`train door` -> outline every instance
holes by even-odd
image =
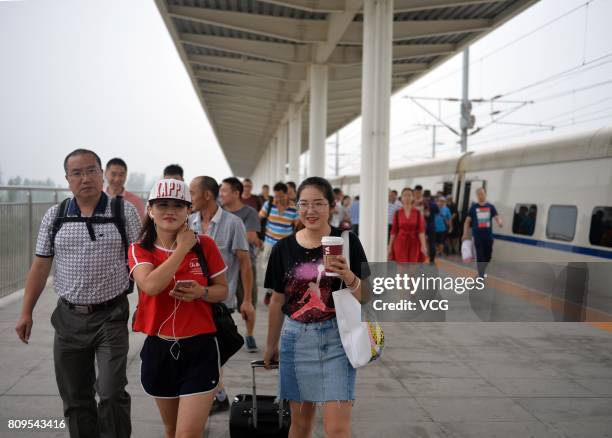
[[[461,217],[462,223],[465,218],[467,214],[472,203],[475,202],[475,193],[477,189],[482,187],[486,189],[486,180],[466,180],[463,185],[463,189],[460,193],[461,198],[459,204],[461,213]]]
[[[443,186],[442,191],[445,196],[450,195],[452,195],[453,191],[453,182],[451,181],[445,181],[444,183],[443,181]]]

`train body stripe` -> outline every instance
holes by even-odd
[[[539,247],[561,251],[586,255],[607,259],[612,259],[612,251],[573,245],[527,238],[494,233],[493,235],[495,239],[497,239],[514,243]]]

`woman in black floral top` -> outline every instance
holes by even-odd
[[[308,437],[312,434],[316,403],[322,404],[325,435],[329,437],[349,437],[356,373],[347,358],[341,343],[336,320],[332,292],[346,286],[352,289],[357,300],[361,297],[361,279],[369,275],[365,253],[357,236],[348,232],[350,267],[344,257],[340,256],[327,269],[339,276],[325,275],[321,242],[323,236],[342,236],[341,230],[329,226],[330,212],[334,205],[332,189],[328,181],[317,176],[303,181],[298,190],[297,206],[303,229],[281,240],[273,247],[266,272],[265,287],[273,290],[269,311],[269,326],[267,346],[264,358],[267,364],[280,357],[279,397],[290,401],[292,420],[290,437]]]

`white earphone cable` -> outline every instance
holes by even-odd
[[[174,308],[171,314],[163,321],[158,330],[157,336],[161,338],[161,332],[164,325],[172,318],[172,338],[173,342],[170,347],[170,353],[175,360],[178,360],[180,355],[180,344],[175,332],[175,323],[176,319],[177,311],[180,306],[181,302],[174,296]],[[164,247],[167,248],[166,244],[161,237],[157,232],[157,228],[154,219],[153,221],[157,236]],[[176,243],[176,239],[172,244],[169,250],[171,251]],[[176,284],[176,279],[174,274],[173,279],[174,287]],[[178,350],[175,355],[174,349],[176,345]],[[166,260],[171,256],[168,254]]]

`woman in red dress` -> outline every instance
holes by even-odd
[[[397,262],[408,262],[417,263],[426,261],[427,257],[427,247],[425,239],[425,219],[418,209],[413,206],[413,193],[411,188],[404,188],[401,193],[402,208],[396,211],[393,218],[388,249],[388,258]]]

